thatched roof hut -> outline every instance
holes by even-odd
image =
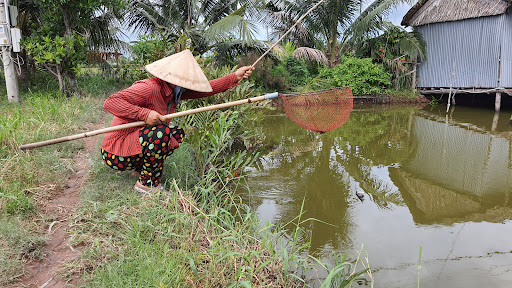
[[[401,24],[405,26],[419,26],[428,24],[445,22],[461,20],[482,17],[500,15],[506,13],[507,8],[510,6],[510,1],[500,0],[427,0],[420,0],[416,5],[412,7],[404,17]]]
[[[498,110],[502,92],[512,95],[512,39],[512,0],[420,0],[403,18],[402,25],[415,27],[422,35],[427,44],[428,61],[422,62],[418,69],[418,86],[423,93],[447,93],[447,88],[457,89],[458,94],[467,93],[496,93],[496,110]]]

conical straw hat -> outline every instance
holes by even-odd
[[[193,56],[190,50],[188,49],[159,60],[145,66],[146,70],[153,75],[169,83],[199,92],[209,92],[213,91],[209,82],[199,65]]]

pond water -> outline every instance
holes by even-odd
[[[418,265],[421,247],[420,287],[512,287],[512,129],[509,125],[510,111],[497,114],[489,110],[456,106],[446,113],[444,107],[389,107],[379,106],[355,106],[346,124],[339,129],[323,134],[313,133],[301,128],[288,119],[282,111],[266,111],[260,123],[266,138],[263,144],[273,148],[263,156],[258,167],[249,168],[250,174],[248,181],[251,192],[245,201],[257,214],[262,223],[287,223],[299,215],[303,201],[305,213],[302,218],[314,218],[321,221],[309,221],[302,226],[311,241],[311,254],[328,263],[333,252],[349,253],[352,259],[364,243],[375,278],[375,287],[416,287],[418,282]],[[357,197],[356,192],[364,193],[363,202]]]

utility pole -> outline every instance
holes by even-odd
[[[13,46],[11,38],[11,28],[9,18],[9,13],[8,9],[9,7],[6,0],[0,1],[0,47],[2,51],[2,60],[4,68],[4,72],[6,84],[7,95],[10,103],[19,103],[19,92],[15,66],[11,53]]]

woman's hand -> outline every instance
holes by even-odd
[[[157,112],[152,110],[148,115],[147,119],[145,121],[148,125],[152,126],[156,126],[161,124],[165,124],[166,122],[165,118],[160,114]]]
[[[252,66],[244,66],[240,68],[235,72],[238,82],[239,81],[243,79],[247,79],[252,73],[252,72],[255,68]]]

